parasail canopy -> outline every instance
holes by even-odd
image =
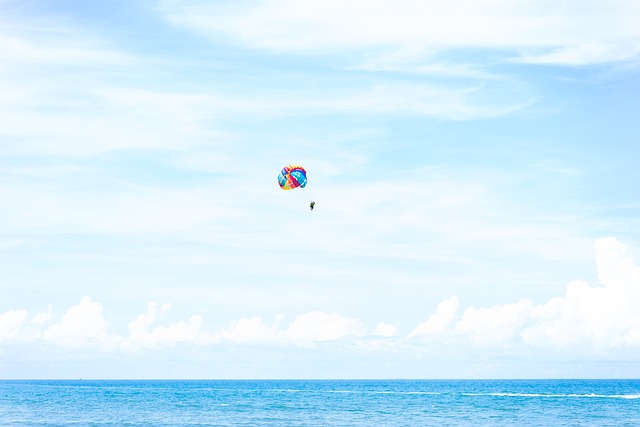
[[[307,181],[306,171],[301,165],[292,164],[284,167],[278,176],[278,182],[280,186],[283,190],[291,190],[299,187],[302,188],[306,187]]]

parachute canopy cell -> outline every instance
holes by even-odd
[[[307,181],[306,170],[302,166],[293,164],[284,167],[278,176],[278,182],[280,186],[283,190],[291,190],[299,187],[302,188],[306,187]]]

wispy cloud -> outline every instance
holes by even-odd
[[[159,2],[159,8],[171,22],[199,31],[206,35],[224,35],[234,42],[257,48],[299,53],[325,53],[366,48],[381,48],[402,49],[409,46],[422,46],[435,50],[462,47],[502,49],[540,48],[547,49],[549,53],[533,57],[527,55],[523,59],[528,61],[573,64],[594,63],[628,59],[638,54],[640,35],[634,17],[638,17],[638,4],[631,0],[621,0],[605,4],[595,1],[572,1],[560,3],[531,1],[514,3],[496,0],[446,2],[442,1],[352,1],[347,5],[337,1],[314,1],[298,2],[286,0],[271,2],[250,2],[215,4],[195,0],[180,3],[165,1]]]

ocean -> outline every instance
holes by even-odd
[[[640,380],[268,380],[136,381],[73,380],[21,381],[0,381],[0,426],[188,426],[249,427],[272,426],[276,427],[329,426],[502,426],[640,426]]]

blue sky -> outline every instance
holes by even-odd
[[[0,378],[373,378],[638,377],[640,371],[640,270],[633,260],[640,255],[640,143],[640,27],[640,5],[635,1],[409,1],[152,1],[0,1]],[[283,165],[304,164],[310,182],[305,190],[281,191],[275,180]],[[310,197],[318,202],[313,213],[307,208]]]

